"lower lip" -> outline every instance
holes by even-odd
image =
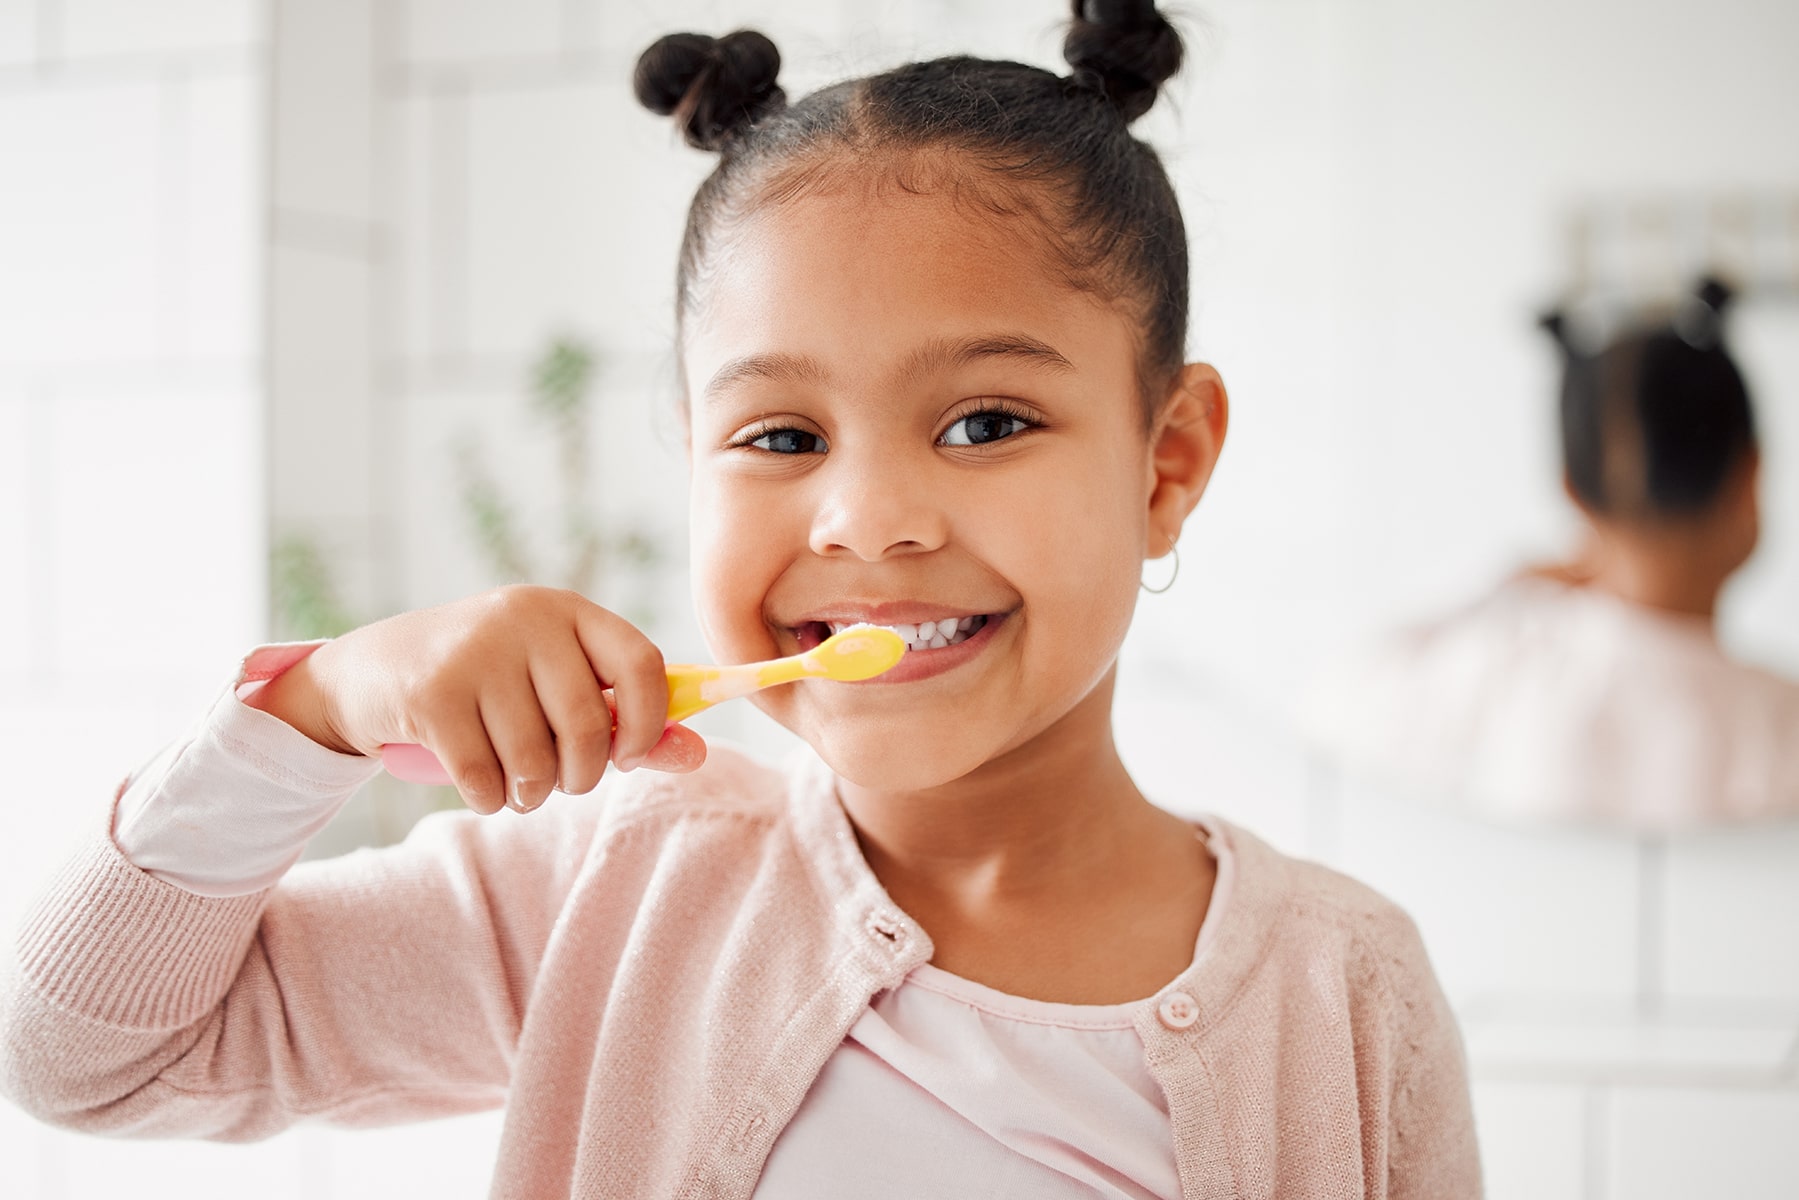
[[[856,686],[914,682],[950,671],[978,655],[1008,618],[1010,614],[992,614],[981,628],[963,641],[942,648],[907,651],[898,664],[883,674],[861,682]]]

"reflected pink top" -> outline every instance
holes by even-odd
[[[1351,766],[1436,801],[1505,820],[1593,822],[1645,830],[1671,830],[1713,822],[1799,815],[1799,685],[1725,656],[1704,620],[1650,610],[1604,593],[1536,578],[1517,578],[1457,614],[1401,631],[1331,670],[1309,694],[1300,719],[1314,739]]]

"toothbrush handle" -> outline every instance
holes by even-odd
[[[771,670],[775,663],[728,667],[672,664],[665,667],[669,689],[668,724],[678,723],[722,701],[744,695],[784,679],[773,678]],[[449,785],[454,782],[435,754],[424,746],[413,743],[388,743],[381,747],[382,764],[389,774],[402,781],[432,785]],[[800,672],[795,672],[789,678],[798,678]]]

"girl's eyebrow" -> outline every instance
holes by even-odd
[[[908,356],[899,373],[901,379],[911,379],[934,370],[962,366],[988,358],[1009,358],[1058,373],[1075,372],[1075,367],[1065,356],[1040,339],[1019,333],[995,333],[962,338],[935,338]],[[715,373],[702,390],[702,400],[707,400],[749,381],[819,384],[829,381],[829,372],[816,360],[802,355],[768,353],[747,355],[730,360]]]
[[[781,353],[766,353],[742,356],[729,361],[720,368],[705,385],[701,397],[703,401],[711,400],[743,383],[760,380],[782,383],[802,383],[819,384],[828,381],[828,372],[815,360],[805,356]]]
[[[1075,367],[1065,356],[1043,341],[1022,333],[996,333],[960,339],[942,338],[928,343],[909,357],[901,372],[903,377],[911,378],[945,367],[960,367],[985,358],[998,357],[1015,359],[1062,373],[1074,373]]]

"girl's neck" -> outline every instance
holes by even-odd
[[[934,965],[1015,996],[1071,1004],[1118,1004],[1152,995],[1190,966],[1217,872],[1208,848],[1186,822],[1149,804],[1130,780],[1111,741],[1111,674],[1076,708],[1033,740],[962,779],[924,792],[885,795],[841,783],[841,798],[858,833],[863,854],[890,897],[923,926],[934,943]]]
[[[1632,531],[1628,536],[1601,532],[1589,537],[1578,562],[1587,585],[1648,609],[1699,619],[1714,626],[1717,604],[1728,572],[1711,562],[1703,539],[1684,529],[1649,532]]]
[[[1120,761],[1111,734],[1112,678],[1110,674],[1075,708],[1035,738],[960,779],[920,792],[878,792],[840,780],[840,797],[858,835],[865,858],[898,903],[927,892],[938,902],[981,905],[1052,894],[1114,868],[1146,840],[1165,835],[1173,818],[1147,803]]]

